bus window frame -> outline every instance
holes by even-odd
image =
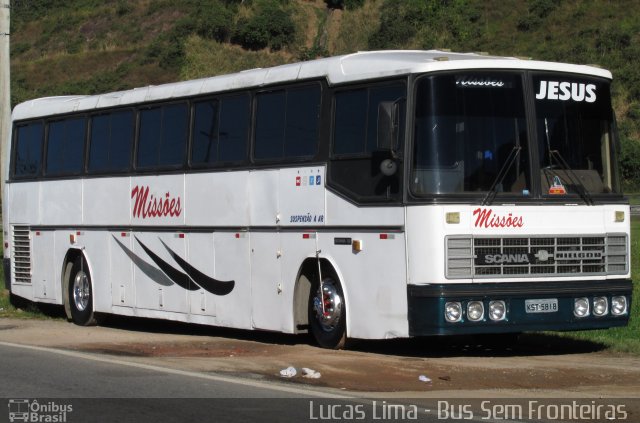
[[[84,112],[82,113],[74,113],[57,116],[49,116],[45,118],[45,132],[43,148],[42,178],[50,180],[54,179],[77,178],[86,175],[87,149],[87,144],[88,140],[87,136],[89,119],[88,118],[88,113]],[[51,123],[64,121],[67,120],[80,119],[81,117],[84,121],[84,133],[82,157],[82,164],[78,172],[64,172],[50,174],[47,170],[49,160],[48,153],[50,129]]]
[[[131,170],[131,176],[179,172],[181,171],[186,173],[188,161],[188,157],[190,145],[191,131],[191,106],[193,98],[188,97],[177,99],[170,101],[150,102],[138,105],[136,108],[136,117],[134,141],[134,149]],[[141,168],[138,164],[140,141],[141,119],[142,111],[165,107],[180,104],[185,105],[187,115],[186,124],[187,131],[185,135],[183,150],[183,155],[181,163],[173,165],[154,165]]]
[[[112,108],[96,110],[94,113],[89,114],[88,119],[86,138],[86,145],[85,170],[84,174],[87,176],[124,176],[132,173],[133,167],[133,155],[136,147],[137,121],[138,112],[136,107],[118,107],[116,108]],[[110,115],[115,113],[119,113],[125,111],[130,111],[132,120],[132,137],[129,155],[129,164],[127,169],[119,170],[95,171],[91,171],[89,165],[92,140],[92,128],[91,124],[93,119],[98,116]]]
[[[11,141],[11,150],[9,170],[10,170],[9,175],[10,180],[21,181],[28,181],[41,179],[43,175],[45,155],[45,144],[47,128],[46,120],[44,117],[13,122]],[[17,161],[18,133],[17,129],[21,126],[27,126],[33,123],[37,123],[38,121],[42,126],[42,131],[40,155],[40,165],[38,170],[35,174],[29,175],[17,175],[16,172]]]
[[[325,85],[320,80],[314,79],[313,80],[299,81],[288,84],[281,84],[265,87],[255,90],[251,90],[252,94],[250,137],[250,163],[257,167],[267,167],[275,165],[283,165],[279,167],[295,166],[301,163],[314,162],[318,157],[322,149],[320,144],[323,142],[322,133],[322,128],[324,108],[326,93]],[[312,155],[306,156],[294,156],[288,157],[284,155],[279,158],[267,158],[263,159],[255,157],[257,112],[258,102],[258,98],[260,94],[266,94],[279,91],[285,91],[285,99],[288,95],[287,91],[293,89],[301,88],[315,85],[319,87],[319,97],[317,127],[316,132],[315,151]],[[286,102],[285,104],[285,128],[286,126]],[[286,134],[283,140],[283,148],[286,141]]]

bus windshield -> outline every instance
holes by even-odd
[[[612,115],[607,81],[583,77],[560,77],[556,74],[536,74],[533,81],[536,89],[535,108],[537,127],[535,133],[527,127],[524,87],[526,79],[523,73],[500,71],[472,71],[468,72],[425,76],[417,81],[411,178],[411,192],[416,197],[458,194],[485,196],[487,192],[494,191],[497,195],[526,198],[536,195],[532,190],[532,175],[539,175],[539,184],[542,195],[601,194],[619,191],[613,157]],[[530,169],[533,158],[538,162]],[[572,98],[571,87],[576,90]],[[564,98],[568,89],[569,98]]]
[[[614,161],[612,112],[608,81],[592,78],[559,76],[555,74],[537,74],[533,79],[535,93],[535,105],[538,153],[540,164],[541,187],[543,195],[558,195],[578,193],[581,189],[591,194],[602,194],[619,192],[618,180]]]

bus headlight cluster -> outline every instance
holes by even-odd
[[[596,316],[603,316],[607,314],[609,306],[607,297],[595,297],[593,300],[593,314]]]
[[[618,316],[627,314],[628,309],[628,305],[627,300],[625,296],[613,296],[611,302],[611,311],[612,315]]]
[[[444,316],[447,322],[454,323],[461,322],[465,316],[467,321],[474,322],[486,321],[485,315],[492,321],[502,321],[506,320],[507,314],[507,308],[505,300],[493,300],[488,302],[488,308],[482,300],[472,300],[467,302],[452,301],[445,304]]]
[[[445,319],[449,322],[457,322],[461,321],[462,317],[462,304],[459,302],[447,302],[445,306]]]
[[[574,300],[574,315],[579,318],[588,316],[589,314],[590,308],[590,304],[588,298],[578,298]]]
[[[484,304],[480,301],[470,301],[467,305],[467,318],[471,321],[477,322],[483,319],[484,315]]]
[[[496,321],[501,321],[505,319],[506,315],[506,306],[505,301],[499,300],[497,301],[490,301],[489,306],[489,316],[491,320]]]
[[[628,304],[626,296],[612,296],[610,301],[607,296],[599,296],[591,299],[584,297],[574,299],[574,315],[579,318],[587,317],[591,314],[596,317],[602,317],[610,314],[614,316],[621,316],[628,313]]]

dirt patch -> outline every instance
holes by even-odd
[[[234,346],[233,343],[217,342],[200,342],[195,341],[180,343],[173,342],[165,343],[92,343],[75,346],[74,349],[88,352],[120,356],[157,357],[225,357],[248,356],[255,356],[260,355],[260,352],[252,351],[250,349]]]
[[[364,393],[417,393],[421,395],[527,396],[572,397],[640,397],[640,357],[609,353],[599,344],[543,335],[526,335],[517,340],[508,338],[490,342],[484,338],[434,338],[361,342],[350,350],[338,351],[324,350],[309,344],[306,337],[259,332],[241,331],[136,319],[120,319],[105,327],[82,328],[59,320],[30,320],[0,319],[0,341],[46,346],[122,357],[127,360],[198,372],[214,373],[326,387]],[[310,368],[322,373],[320,379],[306,379],[299,375],[290,379],[281,379],[279,371],[289,366]],[[427,382],[420,380],[420,375],[429,378]]]

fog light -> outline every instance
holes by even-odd
[[[580,318],[588,316],[590,307],[589,304],[589,300],[586,298],[578,298],[574,300],[574,314],[575,316]]]
[[[448,322],[459,322],[462,317],[462,306],[460,302],[447,302],[445,306],[445,317]]]
[[[627,301],[625,296],[613,296],[611,303],[611,313],[616,316],[618,316],[626,314],[628,308]]]
[[[472,301],[467,304],[467,316],[470,321],[480,321],[484,316],[484,307],[482,302],[478,301]]]
[[[506,306],[505,302],[501,300],[495,301],[490,301],[489,306],[489,316],[491,320],[496,321],[500,321],[505,319],[506,315]]]
[[[606,297],[595,297],[593,300],[593,314],[596,316],[603,316],[607,314],[608,310],[608,301]]]

